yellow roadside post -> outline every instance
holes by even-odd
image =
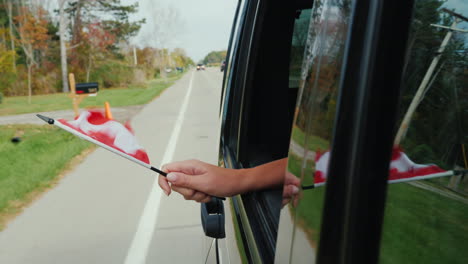
[[[92,96],[96,96],[98,91],[98,83],[83,83],[77,84],[73,73],[70,73],[69,76],[70,94],[68,95],[72,100],[73,108],[75,113],[75,117],[79,116],[79,105],[85,97]],[[79,89],[76,88],[78,87]]]
[[[79,116],[79,105],[84,98],[88,96],[87,94],[76,94],[76,84],[74,76],[74,74],[70,72],[69,77],[70,92],[69,96],[72,100],[73,108],[75,113],[75,117]]]

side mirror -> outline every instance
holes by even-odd
[[[222,200],[218,198],[213,197],[210,202],[201,204],[201,220],[204,232],[206,236],[214,238],[225,238],[225,223],[224,206]]]

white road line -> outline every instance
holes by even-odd
[[[152,239],[159,210],[162,192],[157,182],[157,177],[155,177],[148,200],[147,200],[134,237],[131,245],[129,249],[125,260],[125,264],[144,264],[146,260],[148,249]],[[190,96],[192,90],[193,76],[193,71],[192,73],[188,90],[185,96],[178,116],[176,121],[169,141],[164,154],[160,167],[166,163],[172,161],[180,132],[184,119]]]

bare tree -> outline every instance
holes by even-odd
[[[48,38],[47,33],[46,21],[45,21],[43,16],[44,14],[42,9],[38,8],[31,8],[22,2],[20,0],[17,6],[18,14],[15,18],[17,25],[16,30],[19,36],[19,43],[25,55],[28,72],[28,102],[31,103],[32,89],[32,75],[33,67],[38,65],[35,55],[36,51],[40,51],[47,48],[46,38]],[[35,9],[36,13],[32,14],[31,9]]]
[[[184,27],[184,22],[181,18],[179,10],[171,6],[157,5],[152,4],[151,9],[152,17],[154,18],[152,31],[149,34],[147,39],[151,41],[153,46],[158,49],[157,58],[161,76],[165,77],[165,69],[168,64],[169,60],[168,56],[169,54],[168,49],[170,45],[174,43],[176,36],[182,32]]]

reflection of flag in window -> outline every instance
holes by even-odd
[[[324,183],[326,179],[328,170],[328,167],[330,155],[330,151],[326,151],[325,153],[316,152],[315,161],[315,168],[316,170],[314,176],[314,182],[315,184]]]
[[[445,176],[450,176],[454,175],[454,171],[446,171],[433,164],[417,164],[410,160],[408,156],[399,147],[395,147],[393,150],[389,174],[389,183],[393,183],[400,182],[426,179]],[[322,185],[325,183],[327,175],[330,156],[330,150],[323,153],[316,152],[315,165],[316,171],[314,175],[314,181],[315,185]]]
[[[116,121],[106,118],[103,112],[97,111],[86,111],[73,121],[67,121],[63,119],[55,120],[58,122],[74,130],[79,133],[73,133],[78,136],[82,135],[87,136],[108,146],[116,150],[124,153],[134,158],[147,164],[149,164],[149,159],[145,150],[138,143],[129,125],[127,123],[125,126]]]
[[[445,171],[436,165],[432,164],[417,164],[410,160],[408,156],[398,147],[395,147],[393,150],[392,157],[390,165],[390,170],[389,179],[390,181],[394,180],[411,178],[419,176],[426,176],[431,174],[440,173]]]

